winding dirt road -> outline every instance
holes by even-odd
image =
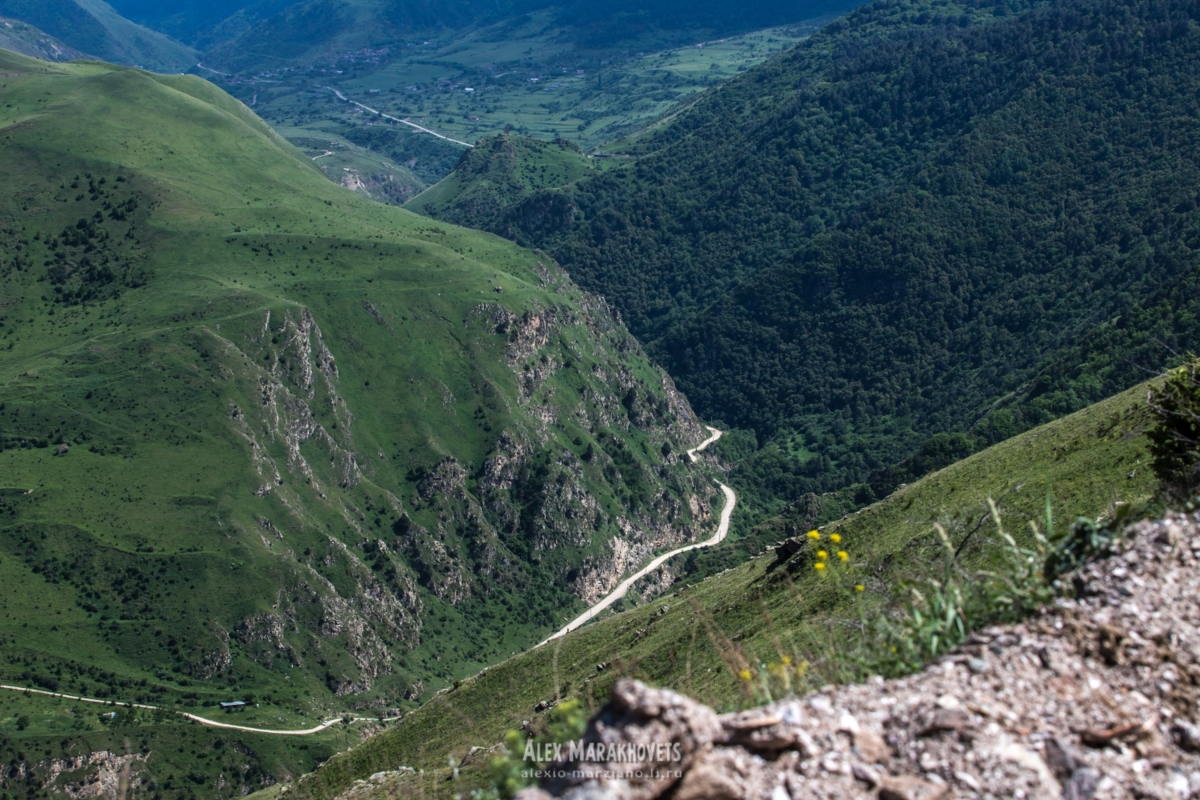
[[[713,435],[695,448],[686,452],[693,464],[699,460],[698,459],[697,453],[702,451],[720,439],[723,435],[721,431],[715,428],[706,426],[711,433]]]
[[[461,145],[473,149],[475,145],[450,138],[434,131],[423,127],[404,119],[397,118],[393,116],[383,113],[361,103],[352,100],[339,91],[331,87],[325,87],[330,89],[338,98],[346,102],[352,103],[362,109],[386,119],[412,127],[420,132],[427,133],[436,137],[452,143]]]
[[[219,722],[188,713],[149,705],[122,703],[114,701],[76,696],[24,687],[0,684],[0,689],[40,695],[81,702],[118,707],[168,711],[210,727],[272,735],[297,736],[312,735],[341,722],[343,717],[330,719],[313,728],[304,730],[276,730],[248,727]],[[353,717],[353,721],[369,720],[369,718]]]
[[[628,590],[636,581],[657,569],[674,556],[693,550],[714,546],[724,540],[728,533],[731,517],[737,502],[736,493],[729,487],[717,481],[726,499],[715,535],[706,541],[684,546],[657,557],[640,570],[619,584],[615,590],[557,632],[537,645],[543,645],[576,629],[597,616],[626,594]],[[723,432],[709,426],[708,430],[714,435],[687,453],[693,463],[698,461],[697,453],[703,450],[720,439]]]
[[[636,573],[625,580],[611,593],[556,633],[537,645],[539,646],[558,638],[588,622],[625,595],[633,583],[661,566],[674,556],[693,550],[714,546],[726,538],[737,499],[736,493],[729,487],[717,481],[726,499],[720,515],[717,531],[713,537],[706,541],[681,547],[657,557]],[[235,725],[207,719],[190,713],[143,704],[127,703],[77,696],[25,687],[0,684],[0,689],[59,698],[73,701],[118,707],[134,708],[174,713],[203,725],[216,728],[269,735],[288,736],[303,736],[315,734],[341,722],[344,717],[331,718],[313,728],[302,730],[272,730]],[[687,453],[692,463],[698,462],[698,454],[721,438],[722,432],[709,426],[712,436]],[[369,721],[370,718],[352,717],[352,722]]]

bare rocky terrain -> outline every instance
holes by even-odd
[[[559,763],[541,788],[522,791],[520,800],[671,797],[675,800],[715,798],[936,800],[942,798],[1187,799],[1200,794],[1200,516],[1172,515],[1132,526],[1112,557],[1093,562],[1064,581],[1070,595],[1026,623],[977,631],[962,648],[911,677],[834,688],[725,716],[671,691],[623,680],[588,727],[583,744],[678,745],[678,751],[655,749],[650,759]]]

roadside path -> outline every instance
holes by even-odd
[[[148,710],[162,710],[174,713],[209,727],[272,735],[299,736],[315,734],[341,722],[344,717],[339,717],[328,720],[313,728],[304,730],[274,730],[248,727],[213,721],[190,713],[141,704],[122,703],[114,701],[76,696],[24,687],[0,684],[0,689],[40,695],[81,702],[117,707],[129,707]],[[363,721],[371,718],[353,717],[351,721]]]
[[[720,515],[718,527],[714,536],[706,541],[684,546],[657,557],[640,570],[619,584],[615,590],[557,632],[537,645],[543,645],[576,629],[597,616],[625,595],[630,587],[638,580],[661,566],[674,556],[693,550],[714,546],[724,540],[728,533],[731,517],[737,502],[736,493],[729,487],[717,481],[725,497],[726,501]],[[687,453],[693,463],[698,461],[697,453],[703,450],[720,439],[723,432],[709,426],[708,430],[714,435]]]
[[[382,117],[411,127],[421,132],[430,134],[440,139],[469,148],[475,148],[473,144],[453,139],[404,119],[399,118],[383,113],[356,101],[351,100],[339,91],[331,87],[325,87],[330,89],[338,98],[346,102],[349,102],[367,111]]]

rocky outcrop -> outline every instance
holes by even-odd
[[[214,623],[210,627],[209,633],[215,641],[215,646],[200,652],[196,658],[191,661],[185,669],[186,673],[200,680],[210,680],[215,676],[228,670],[232,664],[232,657],[229,647],[229,637],[227,632]]]
[[[372,623],[391,641],[411,648],[419,642],[421,600],[402,564],[389,560],[386,546],[377,541],[371,550],[391,567],[391,586],[387,585],[340,540],[331,536],[327,538],[331,559],[336,553],[346,572],[356,585],[350,597],[336,599],[352,607],[354,615]],[[368,642],[366,631],[357,631],[364,626],[359,620],[351,624],[353,645],[365,653],[378,652],[386,653],[385,645]],[[346,624],[346,615],[338,602],[329,607],[337,612],[323,620],[323,632],[330,629],[335,637]],[[375,674],[381,674],[389,668],[373,664],[368,669]]]
[[[374,678],[391,672],[392,656],[386,645],[355,607],[353,601],[336,596],[327,596],[322,599],[321,635],[328,639],[339,639],[357,667],[359,676],[329,674],[326,680],[330,689],[337,695],[360,694],[370,690]]]
[[[533,520],[533,547],[538,550],[552,550],[559,546],[566,545],[584,548],[591,544],[592,536],[606,523],[607,518],[595,497],[587,491],[581,463],[572,451],[563,449],[555,460],[538,495]]]
[[[52,759],[44,764],[47,779],[43,788],[74,798],[115,798],[127,796],[133,786],[137,784],[141,772],[150,753],[134,753],[119,755],[107,750],[99,750],[83,755],[61,759]],[[23,776],[14,774],[9,777],[18,778]],[[14,767],[13,774],[19,771]]]
[[[703,526],[712,520],[711,508],[708,502],[694,496],[689,497],[693,522],[682,524],[683,508],[678,500],[663,492],[651,505],[649,509],[633,518],[623,516],[616,518],[615,523],[620,533],[609,540],[607,554],[587,558],[581,566],[574,586],[576,594],[585,602],[591,604],[606,596],[620,581],[621,577],[647,561],[657,552],[687,542],[702,538]],[[670,570],[661,570],[639,583],[639,593],[644,597],[649,596],[653,587],[658,590],[666,590],[676,574]]]
[[[707,501],[711,488],[697,484],[690,473],[681,476],[662,466],[654,467],[648,452],[631,452],[623,433],[640,432],[667,466],[679,463],[687,448],[706,438],[704,430],[668,376],[659,372],[657,384],[648,384],[626,365],[622,355],[640,349],[602,298],[583,295],[582,310],[559,305],[515,314],[497,304],[476,305],[471,317],[507,337],[506,356],[518,385],[518,401],[532,418],[544,423],[540,432],[505,431],[484,464],[477,484],[482,505],[502,534],[523,536],[533,551],[591,547],[598,540],[605,542],[603,555],[589,556],[571,572],[574,594],[591,603],[611,589],[627,571],[661,549],[692,540],[711,517]],[[546,454],[550,427],[564,423],[568,417],[595,438],[581,458],[568,449]],[[631,502],[625,513],[615,517],[604,510],[589,470],[602,474],[608,490]],[[554,376],[569,371],[580,400],[566,410],[556,402]],[[667,585],[674,575],[663,573],[659,585]],[[592,348],[580,347],[580,340],[591,340]]]
[[[714,490],[682,457],[706,435],[669,378],[649,364],[605,300],[571,290],[576,303],[535,300],[520,306],[481,302],[465,316],[467,350],[501,357],[499,375],[473,374],[469,388],[447,380],[406,377],[449,415],[462,414],[465,396],[478,395],[467,438],[489,448],[455,449],[434,437],[427,442],[438,457],[404,455],[402,444],[373,441],[370,425],[354,435],[355,420],[340,393],[342,377],[322,330],[305,307],[283,306],[204,333],[220,344],[222,379],[231,379],[237,391],[228,401],[230,426],[248,447],[260,496],[287,509],[259,519],[254,535],[273,556],[297,566],[301,574],[269,614],[227,620],[234,650],[265,666],[282,661],[312,668],[307,647],[295,635],[306,631],[347,652],[352,658],[330,661],[324,681],[339,694],[363,692],[399,668],[401,653],[420,642],[422,597],[462,606],[550,581],[592,602],[657,551],[695,539],[711,519],[706,502]],[[360,298],[357,323],[395,333],[401,320],[377,298]],[[569,286],[569,278],[555,265],[538,265],[536,272],[543,285]],[[642,587],[643,594],[666,589],[676,574],[664,569]],[[307,548],[314,530],[328,538],[325,547]],[[340,330],[336,342],[358,348],[357,339]],[[430,310],[409,311],[417,321]]]
[[[343,166],[339,182],[346,188],[372,200],[395,205],[402,205],[410,200],[423,190],[423,185],[412,176],[404,173],[374,171],[365,172]],[[388,169],[388,164],[380,164]]]
[[[250,411],[231,403],[229,415],[238,433],[249,446],[254,467],[263,480],[258,493],[263,496],[284,483],[283,472],[269,450],[269,442],[281,443],[285,451],[286,471],[298,474],[323,498],[325,494],[312,468],[301,451],[302,443],[315,440],[327,452],[334,480],[343,488],[354,486],[362,477],[353,448],[351,425],[353,418],[345,402],[337,393],[339,375],[337,365],[308,309],[302,308],[293,314],[289,312],[277,327],[272,325],[270,311],[265,313],[262,325],[254,335],[247,337],[245,351],[210,330],[210,335],[219,340],[225,349],[240,354],[243,367],[257,384],[257,410]],[[328,403],[337,436],[315,419],[313,403]]]
[[[241,651],[257,663],[269,667],[276,658],[283,658],[290,664],[296,663],[294,654],[291,647],[284,638],[285,620],[281,615],[273,613],[264,613],[250,616],[242,620],[233,631],[232,637],[241,647]]]
[[[1008,797],[1083,800],[1200,797],[1200,517],[1173,516],[1133,526],[1116,556],[1090,564],[1074,577],[1075,599],[1065,599],[1024,624],[977,631],[964,647],[910,678],[828,689],[743,712],[721,715],[676,693],[622,680],[583,736],[583,755],[555,765],[556,777],[519,795],[523,800],[552,797],[596,800],[614,798],[813,800],[820,798],[879,798],[883,800]]]

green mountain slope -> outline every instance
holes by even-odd
[[[465,152],[452,173],[405,205],[410,210],[452,223],[484,230],[491,229],[505,210],[545,190],[563,187],[595,173],[597,169],[577,147],[566,141],[544,142],[524,136],[501,135],[481,140],[474,149]],[[554,219],[549,214],[543,223],[569,229],[573,219]],[[526,222],[521,228],[535,228],[534,222]],[[548,199],[542,205],[553,207],[553,199]]]
[[[1001,544],[989,520],[987,498],[995,498],[1007,531],[1028,541],[1028,521],[1043,520],[1048,495],[1058,520],[1109,513],[1116,503],[1145,504],[1156,492],[1143,433],[1151,417],[1145,403],[1146,386],[1142,386],[995,446],[910,485],[889,498],[823,528],[824,537],[836,532],[851,558],[852,580],[865,583],[864,593],[848,592],[838,577],[811,569],[812,555],[796,558],[795,569],[779,568],[772,551],[737,568],[640,607],[614,615],[497,666],[434,699],[383,734],[333,759],[289,789],[289,798],[334,798],[355,781],[387,771],[356,791],[355,797],[464,796],[486,781],[491,750],[510,729],[542,730],[547,722],[545,703],[576,697],[592,711],[605,701],[614,681],[627,676],[674,689],[722,709],[745,702],[744,687],[726,660],[733,641],[751,664],[778,661],[781,655],[811,662],[807,688],[867,677],[854,662],[828,658],[853,651],[853,633],[863,620],[906,602],[911,581],[930,578],[930,566],[943,563],[943,546],[932,526],[940,522],[968,564],[983,565]],[[766,524],[760,533],[768,543],[806,532],[798,521],[785,517]],[[447,765],[452,755],[459,770],[454,775]]]
[[[52,65],[0,52],[0,69],[9,74],[0,127],[0,403],[0,680],[209,713],[220,699],[252,699],[244,724],[269,728],[309,727],[322,714],[413,706],[431,692],[537,641],[653,551],[709,532],[716,489],[682,454],[705,436],[688,406],[601,301],[576,289],[555,266],[496,237],[459,229],[367,200],[336,185],[241,104],[196,77],[167,77],[94,63]],[[50,770],[40,753],[69,747],[58,728],[21,727],[6,717],[0,729],[31,769]],[[134,727],[111,740],[145,755],[155,731]],[[140,768],[161,783],[179,767],[161,752]],[[261,767],[229,783],[229,791],[286,774]],[[189,767],[209,781],[228,766],[207,762]]]
[[[57,62],[83,59],[87,56],[33,26],[19,20],[0,18],[0,49],[10,50],[27,56]]]
[[[111,4],[125,17],[164,33],[201,51],[234,38],[243,33],[255,24],[293,4],[291,0],[208,0],[204,3],[187,0],[116,0]]]
[[[604,0],[600,2],[537,0],[486,1],[482,0],[424,0],[415,3],[398,0],[302,0],[257,24],[236,39],[213,48],[208,56],[214,63],[233,71],[248,72],[314,60],[322,54],[390,44],[397,45],[446,29],[464,30],[480,26],[498,25],[497,42],[537,17],[540,28],[556,31],[555,39],[581,53],[652,50],[843,12],[857,4],[838,0],[810,0],[800,3],[765,0],[738,4],[717,0],[702,3],[660,2],[649,5],[631,0]]]
[[[185,72],[196,64],[196,52],[165,35],[136,24],[124,18],[103,0],[0,0],[0,14],[16,18],[35,26],[78,50],[111,62],[138,66],[160,72]]]
[[[1200,75],[1200,6],[1190,0],[1084,3],[877,3],[862,7],[783,55],[721,87],[630,145],[637,163],[577,183],[561,216],[574,218],[571,232],[515,229],[513,236],[551,251],[581,284],[612,299],[630,326],[705,415],[754,432],[765,451],[744,465],[745,481],[788,499],[855,483],[916,450],[933,433],[958,430],[990,443],[1129,386],[1197,343],[1195,287],[1200,220],[1194,95]]]

